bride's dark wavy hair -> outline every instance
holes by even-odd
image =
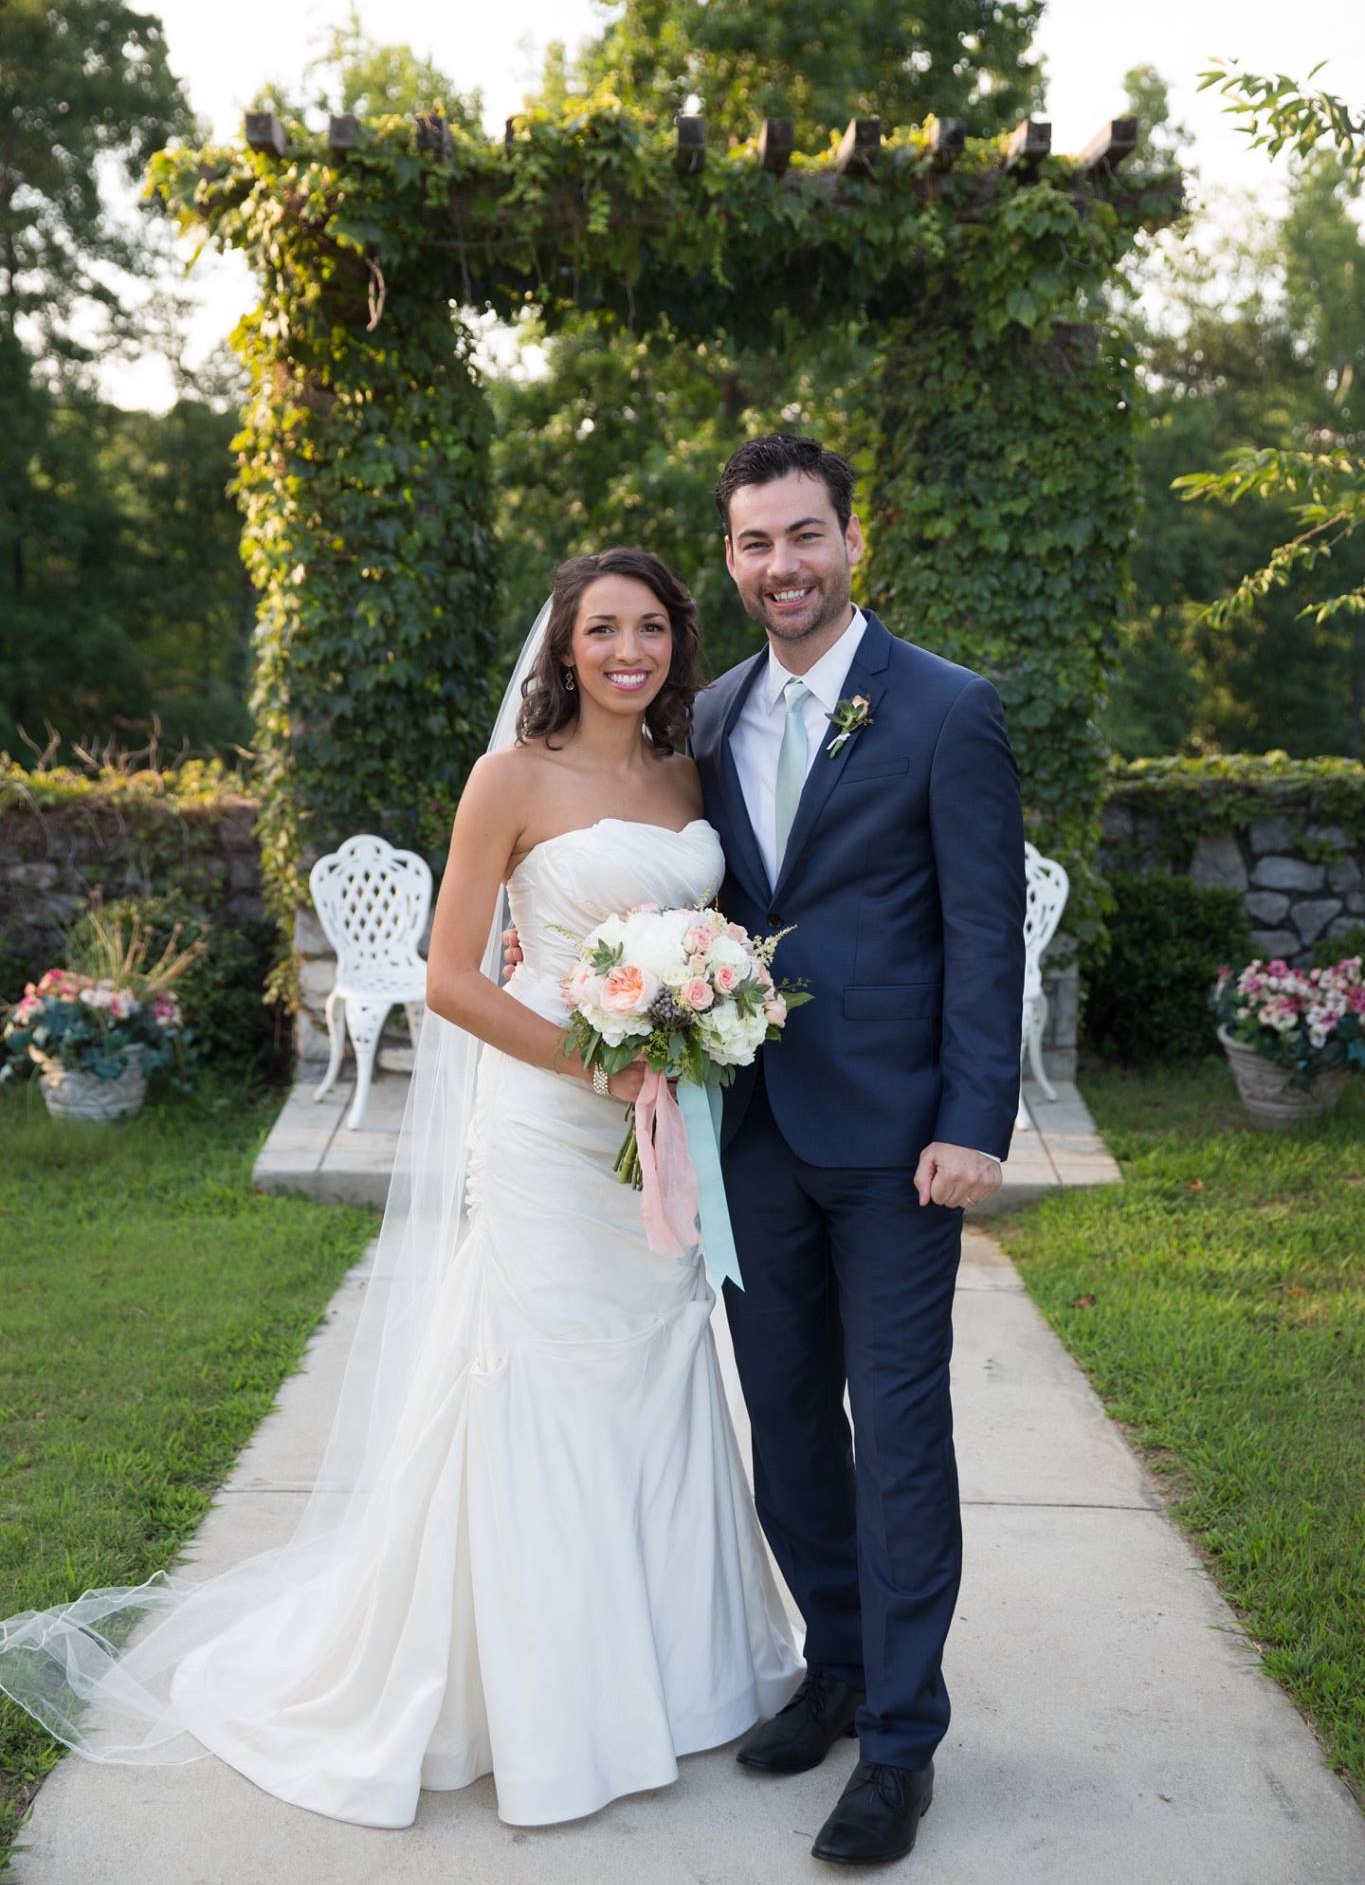
[[[614,548],[565,561],[555,572],[547,630],[534,665],[524,681],[516,731],[518,743],[537,738],[549,741],[579,717],[580,694],[565,685],[565,669],[571,666],[572,635],[583,592],[599,576],[617,575],[640,580],[651,590],[668,615],[672,631],[671,661],[665,685],[645,710],[645,724],[652,742],[661,749],[680,748],[690,734],[694,699],[703,684],[698,613],[690,593],[673,571],[658,557],[642,549]]]

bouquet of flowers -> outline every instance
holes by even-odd
[[[644,1191],[644,1215],[652,1246],[679,1254],[694,1240],[691,1228],[696,1211],[696,1181],[672,1080],[712,1090],[732,1081],[735,1067],[751,1064],[761,1043],[779,1038],[791,1010],[811,999],[801,988],[774,982],[770,963],[785,931],[759,940],[714,908],[665,909],[647,904],[606,919],[578,944],[578,960],[562,985],[571,1016],[565,1052],[577,1051],[585,1064],[611,1075],[643,1056],[649,1070],[614,1167],[620,1180]]]
[[[1292,1071],[1295,1085],[1309,1088],[1320,1071],[1337,1068],[1365,1069],[1365,978],[1360,957],[1352,957],[1328,967],[1294,969],[1281,959],[1252,961],[1238,973],[1226,965],[1220,971],[1211,1000],[1223,1033],[1266,1059]]]

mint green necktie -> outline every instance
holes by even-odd
[[[808,770],[808,746],[803,707],[809,691],[801,680],[793,677],[785,685],[786,717],[778,758],[775,791],[775,865],[780,870]]]

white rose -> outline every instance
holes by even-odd
[[[707,949],[707,960],[710,965],[716,967],[728,966],[745,973],[751,966],[749,954],[743,946],[726,935],[720,935]]]
[[[689,911],[668,911],[659,913],[640,913],[626,919],[623,939],[624,959],[643,968],[668,986],[676,986],[680,979],[687,979],[688,973],[682,940],[696,919]]]
[[[722,1065],[748,1065],[767,1032],[767,1021],[761,1010],[750,1016],[743,1016],[735,1004],[727,1002],[703,1018],[700,1029],[701,1041],[704,1049],[713,1060]]]
[[[617,1046],[630,1039],[647,1037],[651,1030],[651,1024],[646,1016],[626,1016],[613,1014],[598,1006],[590,1004],[582,1007],[580,1011],[590,1026],[602,1035],[608,1045]]]
[[[604,944],[609,948],[615,948],[620,945],[625,934],[626,923],[619,915],[613,914],[600,923],[587,937],[584,947],[584,952],[590,956],[597,944]]]

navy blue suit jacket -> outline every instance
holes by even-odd
[[[842,694],[867,696],[873,719],[830,757],[823,743],[810,768],[776,885],[770,884],[748,816],[729,741],[742,705],[768,660],[766,647],[709,687],[696,701],[692,750],[701,774],[708,817],[720,834],[728,865],[721,907],[756,934],[795,925],[780,946],[774,967],[778,980],[805,978],[814,999],[791,1014],[783,1039],[763,1050],[763,1076],[777,1125],[797,1157],[817,1167],[914,1167],[928,1142],[944,1141],[1006,1156],[1017,1106],[1023,973],[1024,839],[1017,773],[998,696],[987,680],[895,636],[871,613]],[[724,1136],[728,1143],[741,1122],[755,1075],[742,1069],[726,1096]]]

